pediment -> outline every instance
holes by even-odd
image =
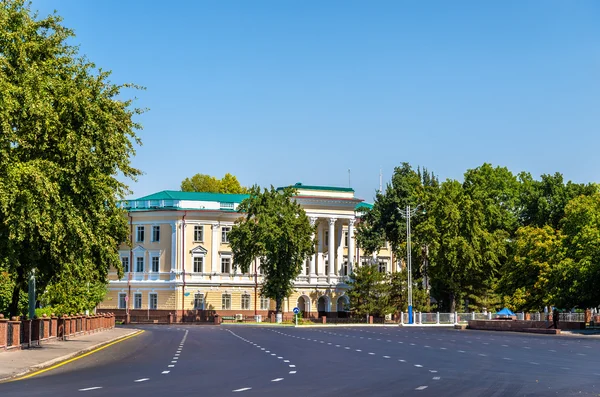
[[[191,250],[190,251],[191,254],[204,255],[208,254],[207,253],[207,250],[203,247],[200,245],[197,246]]]
[[[145,252],[146,250],[143,246],[139,245],[132,249],[132,252],[137,253],[141,252]]]

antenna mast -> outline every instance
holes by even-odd
[[[349,188],[351,188],[351,171],[349,167],[348,172],[348,178]]]
[[[380,166],[379,182],[379,192],[382,193],[382,170]]]

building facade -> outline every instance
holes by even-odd
[[[259,295],[262,278],[260,260],[246,275],[235,269],[228,235],[236,220],[243,215],[237,212],[238,206],[248,195],[168,191],[164,191],[141,198],[122,202],[121,206],[128,211],[132,245],[121,245],[120,254],[125,276],[119,279],[115,269],[109,273],[109,293],[97,309],[127,312],[143,316],[152,313],[176,313],[181,316],[196,313],[216,313],[222,316],[260,314],[265,316],[275,309],[275,303]],[[326,316],[345,316],[349,302],[346,293],[348,276],[356,264],[373,263],[373,256],[365,256],[355,242],[355,227],[360,218],[359,207],[369,205],[356,198],[351,188],[296,185],[297,193],[295,198],[305,211],[312,224],[317,225],[315,252],[304,264],[302,272],[295,281],[295,292],[283,302],[283,312],[290,312],[297,306],[307,317]],[[376,255],[380,272],[397,271],[391,248],[386,244]]]

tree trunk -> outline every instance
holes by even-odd
[[[450,312],[453,313],[456,311],[456,300],[455,295],[454,293],[450,293]]]
[[[276,314],[281,313],[281,309],[282,301],[281,297],[278,296],[276,299]]]

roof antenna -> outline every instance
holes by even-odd
[[[379,182],[379,192],[381,195],[382,191],[382,170],[380,166]]]
[[[351,171],[349,167],[348,172],[348,180],[349,188],[351,188]]]

